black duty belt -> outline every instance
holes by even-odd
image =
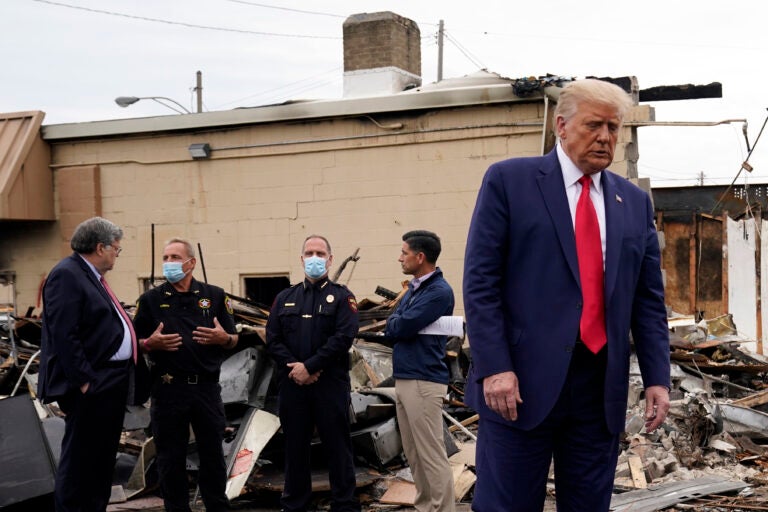
[[[156,370],[154,376],[155,380],[162,384],[189,384],[191,385],[207,383],[219,383],[219,373],[190,373],[174,371],[166,371]]]

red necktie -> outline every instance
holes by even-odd
[[[124,320],[129,329],[132,343],[132,352],[133,362],[137,363],[137,338],[130,318],[120,304],[117,298],[102,275],[100,279],[102,284],[112,300],[117,310]]]
[[[602,245],[597,215],[590,197],[591,176],[585,175],[578,179],[582,186],[581,193],[576,207],[575,234],[583,301],[583,308],[580,323],[580,334],[582,342],[594,353],[599,352],[606,342],[605,314],[604,305],[604,279]]]

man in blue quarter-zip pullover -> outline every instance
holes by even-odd
[[[442,405],[449,380],[449,372],[445,359],[447,336],[420,334],[421,330],[441,317],[453,315],[454,294],[436,264],[441,248],[440,238],[434,233],[421,230],[405,233],[399,261],[405,274],[414,276],[408,285],[408,290],[387,322],[385,335],[394,341],[393,370],[397,400],[397,417],[405,454],[411,469],[417,492],[414,506],[418,512],[452,512],[454,508],[453,479],[446,453],[443,435]]]

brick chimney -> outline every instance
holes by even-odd
[[[394,94],[421,84],[420,30],[415,22],[391,12],[354,14],[346,19],[343,25],[344,53],[344,97],[355,97]]]

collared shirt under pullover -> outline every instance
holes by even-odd
[[[394,339],[393,364],[393,376],[397,379],[412,379],[429,381],[444,384],[449,383],[449,371],[445,361],[446,336],[419,334],[419,331],[442,316],[449,316],[453,314],[454,302],[454,293],[438,267],[433,274],[421,283],[415,291],[411,286],[387,321],[385,332],[387,337]]]

